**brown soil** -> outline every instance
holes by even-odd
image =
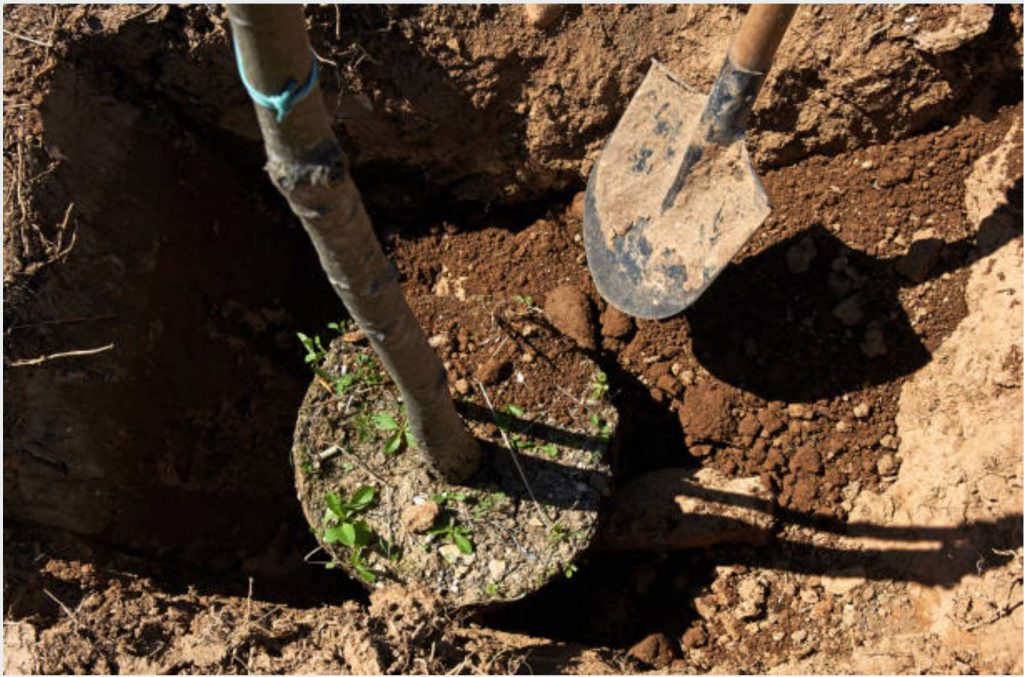
[[[295,332],[315,333],[342,314],[303,234],[262,174],[255,121],[228,54],[224,12],[211,6],[8,7],[4,13],[4,392],[4,667],[6,672],[502,672],[767,671],[960,672],[1021,670],[1020,385],[1020,180],[1021,8],[830,6],[799,11],[751,120],[750,151],[774,207],[774,213],[691,311],[668,321],[632,321],[608,307],[594,291],[583,254],[579,192],[596,155],[654,56],[687,82],[706,90],[742,13],[737,7],[573,6],[540,29],[515,6],[310,7],[313,41],[324,60],[324,84],[371,213],[415,311],[438,346],[456,392],[481,406],[474,378],[502,402],[567,423],[594,376],[548,363],[528,341],[526,325],[590,356],[608,376],[608,399],[618,410],[614,470],[619,485],[651,469],[704,467],[734,481],[755,476],[775,504],[777,526],[770,546],[734,545],[671,554],[594,552],[545,590],[498,610],[454,613],[429,592],[381,587],[369,595],[347,577],[303,560],[316,545],[295,498],[288,458],[297,413],[311,382]],[[514,314],[512,335],[495,319],[469,322],[456,308],[481,297]],[[988,188],[974,180],[982,164],[1000,172]],[[996,148],[1012,150],[999,162],[979,159]]]

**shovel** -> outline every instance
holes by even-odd
[[[655,60],[606,145],[590,175],[585,196],[584,238],[589,266],[598,291],[610,303],[631,316],[660,320],[677,314],[696,301],[771,212],[767,196],[751,164],[745,142],[745,124],[780,41],[796,9],[794,5],[751,5],[709,95],[705,96],[683,83]]]

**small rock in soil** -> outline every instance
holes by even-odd
[[[884,448],[891,449],[897,449],[899,442],[898,438],[890,434],[886,434],[878,441]]]
[[[574,285],[563,285],[548,292],[545,304],[544,311],[554,327],[567,336],[573,339],[582,347],[589,350],[596,350],[595,329],[593,318],[593,308],[589,297],[578,287]]]
[[[488,562],[488,570],[491,580],[500,580],[504,575],[507,570],[507,563],[503,560],[499,560],[495,559]]]
[[[439,333],[429,338],[428,342],[430,346],[436,349],[440,349],[449,347],[451,342],[450,336],[445,333]]]
[[[804,603],[813,605],[820,601],[820,597],[817,591],[813,588],[808,587],[801,590],[799,596]]]
[[[908,181],[912,177],[913,171],[913,167],[909,161],[902,159],[892,164],[882,168],[877,172],[877,181],[879,186],[883,188],[889,188],[901,183]]]
[[[939,259],[944,245],[944,241],[937,237],[932,229],[925,229],[915,234],[908,253],[898,260],[895,265],[895,269],[906,278],[919,283],[927,279],[930,272]]]
[[[767,588],[765,583],[758,579],[748,578],[741,581],[737,588],[737,592],[740,598],[739,604],[735,607],[734,612],[735,617],[742,620],[752,620],[758,617],[763,613],[767,596]]]
[[[711,441],[728,441],[733,424],[729,411],[729,402],[726,388],[715,382],[710,382],[687,389],[678,416],[688,442]]]
[[[454,388],[459,394],[464,396],[469,395],[471,391],[471,387],[468,381],[463,378],[459,378],[454,383]]]
[[[861,402],[854,407],[853,411],[853,415],[857,418],[865,418],[870,414],[871,408],[870,404],[865,402]]]
[[[877,470],[881,476],[890,476],[896,474],[897,466],[894,455],[890,453],[885,453],[877,460]]]
[[[606,309],[601,315],[600,319],[602,336],[617,339],[624,339],[635,329],[635,323],[631,317],[613,306],[609,304]]]
[[[761,424],[757,417],[751,413],[747,413],[740,421],[738,425],[738,432],[741,436],[752,439],[758,435],[762,428]]]
[[[854,294],[841,302],[833,309],[832,314],[846,326],[853,326],[859,323],[863,319],[864,313],[861,306],[861,294]]]
[[[493,385],[507,378],[511,370],[511,363],[508,359],[493,358],[479,367],[476,372],[476,377],[485,385]]]
[[[800,419],[809,420],[814,419],[814,411],[810,406],[798,403],[788,404],[787,412],[791,417]]]
[[[819,452],[813,446],[804,446],[799,449],[790,462],[789,466],[792,471],[801,471],[813,474],[817,474],[821,472],[822,468],[821,458]]]
[[[676,398],[682,391],[683,387],[679,380],[668,374],[665,374],[657,378],[655,385],[664,391],[669,395]]]
[[[584,216],[585,202],[585,192],[580,190],[574,197],[571,203],[569,213],[578,220],[582,220]]]
[[[784,421],[772,411],[768,409],[761,409],[757,415],[758,419],[761,424],[766,435],[771,436],[778,432],[784,427]]]
[[[688,449],[690,455],[699,458],[708,457],[712,452],[714,448],[710,445],[691,445]]]
[[[564,12],[565,8],[565,4],[525,4],[523,7],[528,22],[536,28],[542,29],[548,27],[558,19]]]
[[[809,270],[811,261],[816,257],[817,251],[812,236],[806,236],[797,243],[788,248],[786,255],[786,260],[787,266],[792,273],[797,274],[804,273]]]
[[[654,633],[637,642],[628,652],[629,656],[648,666],[658,669],[666,667],[677,656],[672,640],[663,633]]]
[[[444,544],[438,550],[439,554],[450,564],[455,564],[460,560],[461,553],[457,546],[453,544]]]
[[[693,649],[706,645],[708,638],[707,631],[700,625],[696,625],[687,629],[684,633],[681,640],[683,647],[687,649]]]
[[[401,523],[406,532],[415,534],[424,532],[431,528],[439,512],[439,505],[433,501],[427,501],[419,505],[413,505],[405,509],[401,516]]]

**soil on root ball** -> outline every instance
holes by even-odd
[[[468,351],[477,342],[493,362],[506,365],[474,379],[470,388],[462,377],[453,387],[470,432],[482,443],[482,467],[472,479],[453,486],[432,473],[407,428],[404,408],[370,348],[335,339],[321,362],[299,413],[292,451],[299,497],[312,528],[335,564],[372,586],[392,582],[423,585],[442,595],[453,606],[489,604],[520,599],[556,576],[572,576],[597,530],[602,502],[613,490],[608,454],[618,415],[601,390],[603,372],[568,340],[553,332],[530,306],[475,297],[435,304],[436,312],[455,325],[430,339],[437,347],[453,343]]]

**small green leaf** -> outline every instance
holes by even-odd
[[[350,508],[354,511],[361,511],[368,507],[372,502],[375,496],[375,487],[368,485],[363,485],[354,493],[350,502]]]
[[[373,534],[371,527],[364,521],[358,521],[352,525],[354,532],[354,545],[360,548],[371,541]]]
[[[470,540],[460,533],[453,531],[451,535],[453,542],[461,553],[468,555],[474,552],[473,546]]]
[[[522,437],[521,435],[513,434],[511,438],[515,446],[519,449],[528,449],[533,448],[537,444],[533,441]]]
[[[394,418],[388,412],[381,412],[376,414],[371,418],[376,428],[380,431],[385,432],[399,429],[399,425]]]
[[[506,411],[514,416],[521,418],[525,416],[525,411],[521,408],[513,404],[506,405]]]
[[[344,522],[337,527],[337,541],[343,545],[350,548],[356,545],[357,538],[356,527],[351,522]]]
[[[553,458],[559,456],[559,449],[556,444],[550,444],[544,445],[540,447],[540,448],[546,455]]]
[[[326,529],[323,536],[323,542],[326,544],[332,544],[340,541],[342,536],[342,525],[337,526]]]
[[[370,583],[375,583],[377,580],[377,576],[372,570],[368,568],[362,560],[362,549],[357,549],[349,560],[361,578]]]
[[[353,373],[348,373],[343,375],[334,381],[334,387],[335,391],[338,395],[342,394],[358,380],[358,375]]]
[[[418,448],[417,444],[415,439],[410,431],[406,430],[403,435],[405,442],[407,448],[414,449]]]
[[[432,537],[447,533],[450,529],[450,524],[447,520],[437,527],[432,528],[425,532],[428,537]]]
[[[336,493],[330,492],[325,495],[325,501],[328,511],[332,514],[335,519],[341,520],[345,519],[346,511],[339,496]]]
[[[403,436],[400,431],[398,431],[389,436],[384,447],[384,452],[390,455],[395,454],[402,448]]]

